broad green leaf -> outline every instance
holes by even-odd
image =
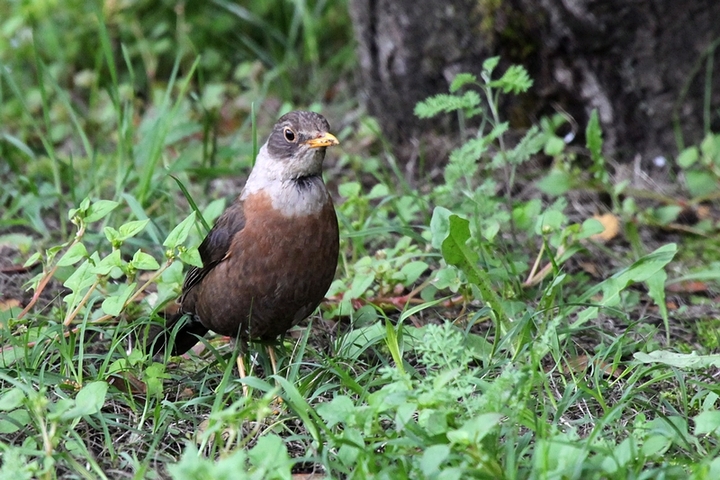
[[[695,435],[703,435],[712,434],[717,438],[720,431],[720,411],[714,410],[712,411],[704,411],[694,417],[695,430],[694,431]]]
[[[554,196],[559,196],[564,194],[570,190],[573,186],[573,182],[570,174],[564,171],[556,169],[552,169],[547,175],[536,182],[536,185],[540,191],[546,194]]]
[[[137,286],[136,282],[131,284],[122,286],[116,293],[106,298],[102,303],[102,309],[105,314],[115,316],[120,314],[125,304],[133,293]]]
[[[84,219],[86,223],[92,223],[99,220],[103,218],[113,210],[120,204],[114,201],[108,200],[99,200],[93,204],[88,208]]]
[[[131,221],[124,224],[119,227],[118,230],[121,242],[136,235],[142,231],[146,226],[149,223],[149,219]]]
[[[633,355],[635,359],[643,363],[658,363],[682,369],[705,369],[711,367],[720,367],[720,355],[716,354],[710,355],[699,355],[695,353],[686,354],[667,351],[658,350],[649,353],[637,352]]]
[[[354,417],[356,408],[353,402],[348,396],[342,395],[337,395],[329,402],[324,402],[318,405],[317,411],[321,418],[325,421],[327,428],[332,428],[337,425],[355,425]]]
[[[421,261],[413,261],[404,265],[401,269],[399,273],[403,279],[403,283],[405,286],[409,286],[413,284],[428,268],[428,263]]]
[[[420,467],[425,478],[437,478],[440,471],[440,466],[447,458],[450,454],[451,450],[450,446],[446,444],[435,444],[437,445],[432,445],[425,449],[420,460]]]
[[[0,416],[0,435],[6,435],[15,433],[24,428],[31,423],[31,418],[27,409],[16,409]],[[15,476],[3,477],[1,470],[0,473],[0,479],[5,478],[18,478]],[[4,452],[4,457],[7,452]],[[3,468],[5,465],[3,462]]]
[[[683,150],[679,155],[676,161],[677,161],[678,166],[684,169],[688,168],[695,164],[699,158],[699,151],[697,147],[693,146]]]
[[[102,258],[92,269],[93,273],[100,275],[109,275],[113,268],[120,268],[124,267],[125,263],[122,259],[121,255],[120,250],[113,250],[110,254]]]
[[[292,480],[291,470],[295,462],[290,458],[284,441],[278,436],[274,434],[266,434],[259,438],[255,446],[247,453],[251,464],[254,468],[255,477]]]
[[[685,172],[685,179],[688,190],[692,197],[700,197],[712,194],[716,192],[718,188],[717,181],[714,175],[707,171],[690,170],[690,171]]]
[[[130,263],[132,266],[138,270],[156,270],[160,268],[160,266],[156,259],[150,255],[140,250],[138,250],[134,255]]]
[[[495,426],[499,424],[503,416],[498,413],[484,413],[465,422],[460,428],[447,433],[447,437],[451,443],[463,445],[477,445]]]
[[[0,411],[8,411],[13,410],[19,407],[23,402],[25,398],[25,394],[21,389],[17,387],[13,387],[5,392],[0,398]]]
[[[88,257],[88,253],[84,244],[80,243],[76,243],[72,246],[71,246],[59,260],[57,264],[59,266],[67,266],[72,265],[76,263],[84,258]]]
[[[73,420],[87,415],[91,415],[99,412],[105,402],[106,395],[108,390],[108,384],[103,381],[90,382],[82,388],[76,396],[74,406],[60,415],[60,420]]]
[[[197,248],[191,248],[187,249],[184,249],[179,252],[178,256],[182,262],[200,268],[202,268],[203,265],[201,257]]]
[[[480,281],[477,272],[477,268],[478,254],[467,248],[466,243],[470,236],[469,221],[454,214],[451,214],[448,219],[449,225],[448,235],[442,243],[442,254],[448,264],[459,267],[468,277],[471,282],[476,284]]]
[[[170,248],[175,248],[183,243],[189,235],[190,231],[194,224],[195,218],[195,212],[191,212],[191,214],[173,229],[163,243],[163,246]]]

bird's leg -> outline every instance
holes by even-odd
[[[268,345],[267,348],[271,364],[273,375],[277,375],[277,364],[275,355],[274,348],[272,345]]]
[[[246,372],[244,362],[244,354],[242,351],[238,353],[236,360],[237,365],[240,379],[244,379],[246,376]],[[242,387],[244,396],[247,397],[249,396],[249,391],[247,385],[243,383]]]

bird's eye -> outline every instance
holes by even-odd
[[[285,127],[283,132],[284,136],[287,141],[293,143],[296,139],[296,135],[294,131],[288,127]]]

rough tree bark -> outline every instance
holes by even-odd
[[[712,69],[720,60],[720,3],[715,0],[658,1],[598,0],[420,0],[351,0],[351,12],[356,30],[361,70],[360,78],[369,111],[377,117],[388,135],[399,143],[416,137],[430,126],[416,119],[412,113],[415,102],[435,93],[446,92],[451,78],[459,71],[479,72],[482,61],[490,55],[501,55],[505,61],[522,63],[536,82],[529,97],[514,101],[510,111],[523,110],[526,120],[559,108],[569,112],[582,127],[592,110],[597,108],[604,132],[606,153],[621,161],[641,155],[646,162],[661,154],[672,159],[680,146],[698,142],[709,129],[720,132],[720,74]]]

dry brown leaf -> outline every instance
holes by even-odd
[[[604,228],[603,232],[591,236],[592,240],[605,243],[616,237],[620,231],[620,223],[618,217],[611,213],[606,213],[602,215],[594,215],[593,218],[599,221]]]
[[[10,298],[11,299],[0,300],[0,311],[4,311],[8,310],[12,308],[20,308],[20,302],[18,299]]]

